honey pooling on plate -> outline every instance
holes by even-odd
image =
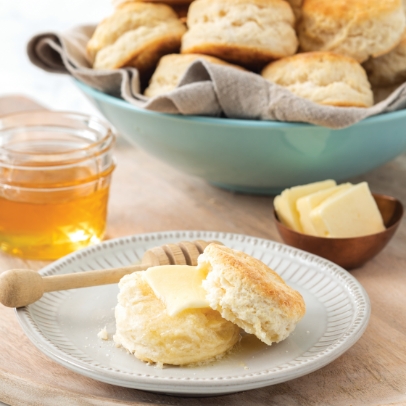
[[[106,226],[107,206],[111,174],[115,167],[111,152],[114,136],[105,124],[96,119],[77,120],[86,116],[70,115],[68,119],[59,117],[62,113],[40,112],[21,115],[20,120],[25,121],[29,115],[38,115],[34,123],[24,123],[24,130],[16,126],[0,131],[2,145],[0,149],[0,247],[3,251],[26,258],[35,259],[55,259],[76,250],[98,242],[103,238]],[[45,115],[45,121],[51,114],[53,126],[48,122],[39,125],[40,114]]]

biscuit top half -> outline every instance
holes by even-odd
[[[270,300],[280,309],[282,310],[286,317],[294,319],[299,319],[305,314],[305,305],[302,297],[300,293],[288,286],[282,278],[273,270],[259,260],[243,252],[236,251],[225,246],[214,244],[210,244],[205,250],[203,256],[210,264],[212,271],[221,275],[221,281],[230,282],[234,285],[244,285],[252,292],[252,301]],[[235,306],[238,307],[238,297],[236,300]]]

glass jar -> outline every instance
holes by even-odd
[[[0,247],[3,251],[29,259],[56,259],[73,251],[98,242],[103,238],[106,226],[107,206],[111,176],[116,164],[111,151],[115,140],[115,134],[107,123],[97,118],[75,113],[53,112],[44,110],[11,115],[0,119]]]

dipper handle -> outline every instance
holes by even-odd
[[[149,250],[145,253],[141,264],[133,265],[124,267],[81,272],[43,277],[35,271],[24,269],[18,269],[10,270],[0,274],[0,303],[8,307],[22,307],[31,304],[40,299],[45,292],[57,291],[78,288],[118,283],[123,276],[135,272],[145,270],[152,266],[163,265],[197,265],[197,258],[204,249],[210,242],[198,240],[193,242],[183,242],[176,244],[169,244],[153,248]]]

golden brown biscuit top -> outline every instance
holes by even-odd
[[[247,285],[260,301],[261,298],[270,299],[275,302],[288,317],[296,318],[304,315],[305,311],[305,305],[302,297],[300,293],[288,286],[282,278],[274,271],[258,259],[252,257],[245,253],[233,250],[227,247],[215,244],[211,244],[205,249],[204,253],[211,265],[212,269],[216,268],[217,273],[220,269],[224,280],[232,280]]]
[[[317,51],[313,52],[307,52],[296,54],[292,56],[286,57],[272,63],[268,66],[273,66],[278,65],[279,67],[293,63],[299,63],[302,65],[309,65],[320,62],[333,63],[343,62],[355,65],[358,67],[360,66],[359,62],[353,58],[332,52],[324,51]]]
[[[140,2],[126,2],[117,7],[113,14],[102,21],[97,27],[87,46],[87,51],[93,60],[99,50],[112,44],[125,33],[140,27],[152,27],[170,21],[178,21],[178,17],[172,8],[164,4],[156,4]]]
[[[262,7],[273,7],[277,6],[291,9],[290,5],[284,0],[195,0],[191,5],[193,8],[195,3],[205,3],[209,4],[212,3],[220,5],[227,4],[232,5],[249,4],[253,4]]]
[[[215,64],[233,67],[243,71],[247,71],[243,67],[233,64],[227,62],[223,60],[213,56],[203,54],[191,53],[189,54],[170,54],[166,55],[161,58],[161,62],[163,62],[166,64],[175,64],[184,62],[192,64],[195,61],[200,58],[212,63]]]
[[[128,12],[134,12],[141,11],[147,9],[157,9],[158,6],[161,10],[161,12],[163,11],[171,15],[172,15],[176,16],[171,7],[163,3],[152,3],[140,1],[127,1],[122,3],[117,6],[116,10],[125,10]]]
[[[323,15],[335,20],[342,20],[340,19],[358,21],[367,20],[374,16],[379,17],[382,13],[386,14],[394,11],[402,9],[402,0],[304,0],[302,11],[307,14]]]

